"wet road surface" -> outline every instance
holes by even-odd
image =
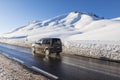
[[[43,55],[37,56],[36,57],[32,55],[31,50],[31,49],[15,46],[1,43],[0,46],[0,53],[1,53],[16,60],[20,62],[26,66],[39,72],[41,72],[41,74],[45,75],[49,78],[51,79],[68,80],[120,80],[120,63],[105,61],[94,59],[82,57],[66,55],[59,57],[61,58],[57,58],[51,57],[47,58]]]

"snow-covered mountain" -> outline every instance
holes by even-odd
[[[93,14],[77,12],[71,12],[71,13],[58,16],[54,18],[43,21],[34,21],[31,23],[25,26],[18,28],[13,31],[12,32],[0,35],[1,37],[5,37],[11,39],[26,38],[31,41],[34,41],[44,37],[58,37],[63,39],[74,40],[120,40],[119,33],[120,35],[120,18],[109,19],[105,19],[97,16],[98,15]]]

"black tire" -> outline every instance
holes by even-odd
[[[49,56],[50,55],[50,51],[51,50],[47,49],[45,51],[45,56]]]
[[[60,52],[57,52],[55,57],[60,60],[61,59]]]
[[[32,55],[35,56],[37,55],[34,48],[32,48]]]
[[[57,51],[56,56],[60,56],[60,52],[58,52]]]

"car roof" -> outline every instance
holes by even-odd
[[[61,39],[59,38],[40,38],[43,39]]]

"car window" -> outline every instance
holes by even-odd
[[[48,39],[44,39],[46,40],[43,40],[42,44],[50,44],[50,40]]]
[[[60,45],[61,43],[60,39],[53,39],[52,43],[54,44],[52,45]]]
[[[41,44],[42,42],[42,40],[39,40],[34,43],[38,44]]]
[[[38,43],[42,43],[42,40],[39,40]]]

